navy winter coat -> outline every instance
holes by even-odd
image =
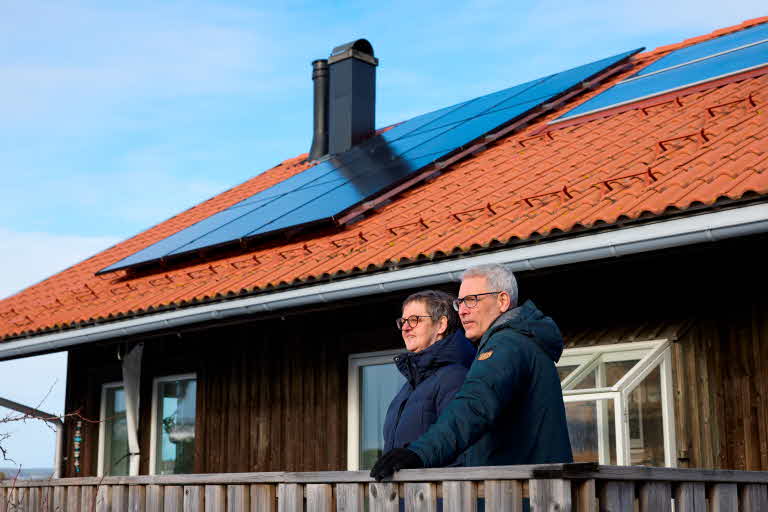
[[[383,430],[385,443],[384,452],[397,448],[405,447],[424,433],[437,418],[463,383],[468,369],[474,359],[475,348],[460,330],[419,352],[398,354],[394,359],[397,367],[407,380],[388,408]],[[454,462],[454,456],[443,465]]]
[[[529,300],[524,305],[503,313],[480,339],[477,356],[469,370],[464,384],[436,422],[425,434],[407,446],[421,458],[426,467],[441,467],[454,458],[456,453],[463,453],[465,466],[506,465],[573,462],[559,377],[555,365],[562,353],[563,341],[559,330],[553,320],[543,315]]]

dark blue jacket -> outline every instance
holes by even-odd
[[[390,404],[386,417],[383,430],[385,443],[384,451],[406,446],[425,432],[451,400],[464,381],[468,369],[474,359],[475,348],[462,332],[458,331],[420,352],[399,354],[394,359],[397,367],[407,381]],[[454,462],[454,456],[443,465]]]
[[[506,465],[573,462],[560,383],[555,364],[562,354],[563,341],[559,330],[553,320],[543,315],[532,302],[528,302],[502,314],[482,337],[479,343],[477,356],[469,370],[464,384],[436,422],[426,433],[407,447],[421,458],[426,467],[441,467],[459,453],[463,453],[465,466]]]

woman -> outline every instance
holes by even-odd
[[[403,302],[402,317],[396,320],[396,325],[400,329],[407,353],[397,355],[394,359],[397,367],[407,381],[389,406],[384,425],[384,453],[394,448],[403,448],[416,439],[432,425],[461,386],[475,355],[475,349],[459,328],[461,322],[452,306],[453,297],[444,292],[429,290],[412,294]],[[450,465],[461,465],[460,457]]]

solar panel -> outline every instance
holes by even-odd
[[[645,68],[633,76],[619,83],[564,114],[551,123],[555,123],[633,102],[737,73],[768,64],[768,23],[675,51]]]
[[[345,152],[328,159],[150,246],[100,271],[104,273],[145,264],[211,247],[218,247],[289,228],[319,222],[326,222],[377,194],[394,186],[426,166],[453,153],[482,136],[517,119],[532,109],[568,91],[638,52],[641,48],[538,79],[413,118],[377,135]]]

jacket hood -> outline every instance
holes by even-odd
[[[415,353],[406,352],[395,356],[394,360],[398,369],[405,377],[413,388],[441,367],[453,364],[458,364],[468,368],[472,363],[476,352],[474,347],[459,329],[447,337],[440,340],[423,351]]]
[[[536,307],[532,301],[528,300],[522,305],[504,313],[497,318],[488,330],[482,337],[479,344],[480,352],[490,336],[503,329],[512,329],[533,339],[555,363],[560,359],[564,346],[562,335],[556,324],[551,318],[546,316]]]

